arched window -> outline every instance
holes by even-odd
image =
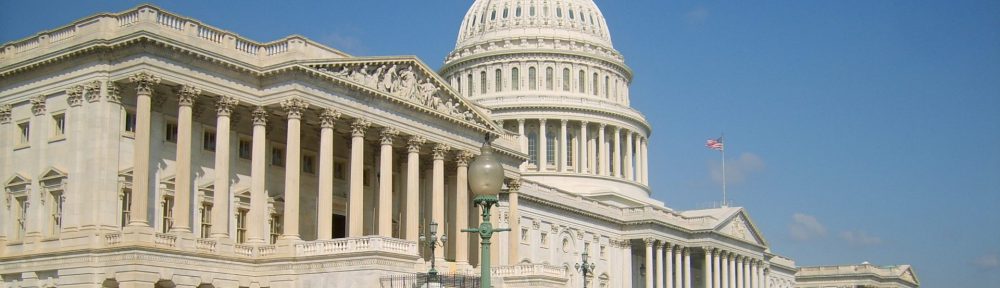
[[[471,73],[467,75],[467,85],[466,83],[467,90],[467,96],[471,97],[473,92],[472,81],[473,83],[473,77]]]
[[[597,72],[592,75],[592,94],[595,96],[597,96],[599,91],[599,80]]]
[[[528,78],[529,90],[537,90],[536,71],[535,67],[530,67],[528,73]]]
[[[455,87],[458,91],[460,95],[463,91],[462,86],[462,79],[459,74],[459,76],[457,77],[455,77],[456,83],[455,82]]]
[[[561,18],[562,16],[562,12],[561,7],[557,7],[556,10],[556,16],[557,18]]]
[[[537,132],[527,132],[528,148],[528,162],[531,164],[537,164],[538,154],[538,146],[537,148],[538,141]]]
[[[579,71],[578,82],[578,87],[579,93],[586,93],[585,89],[586,85],[585,73],[583,69]]]
[[[571,87],[570,80],[570,71],[568,68],[564,68],[562,72],[562,90],[565,91],[570,91],[570,85]]]
[[[546,136],[546,140],[547,140],[545,148],[547,152],[546,159],[547,164],[551,165],[555,165],[556,160],[556,150],[557,140],[556,135],[552,129],[547,129]]]
[[[502,92],[502,83],[503,85],[502,78],[502,70],[500,69],[496,69],[495,72],[495,92]]]
[[[547,90],[553,90],[553,77],[554,72],[552,67],[547,67],[546,70],[546,74],[545,85]]]
[[[529,11],[529,16],[534,17],[535,15],[535,8],[534,6],[530,6]]]
[[[491,21],[496,19],[496,11],[494,10],[491,11],[491,15],[490,19]]]
[[[520,17],[521,15],[521,8],[519,5],[517,8],[516,6],[515,13],[515,17]]]
[[[575,139],[575,137],[573,133],[567,133],[567,142],[564,146],[567,150],[567,157],[566,162],[567,160],[567,166],[573,167],[571,166],[573,166],[575,162],[574,161],[575,155],[574,153],[577,143],[571,139]]]
[[[508,17],[508,8],[504,7],[506,8],[503,9],[502,18],[505,19]]]
[[[575,19],[573,10],[572,9],[571,7],[568,11],[569,13],[569,18],[571,19]]]
[[[518,68],[514,67],[516,68],[512,68],[511,75],[511,84],[512,90],[516,91],[519,90],[519,72]]]
[[[610,80],[609,76],[606,76],[604,80],[604,95],[605,97],[610,99],[610,92],[609,94],[610,88]]]
[[[481,71],[480,74],[480,84],[479,82],[480,90],[480,94],[486,94],[487,92],[487,75],[485,71]]]

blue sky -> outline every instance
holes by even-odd
[[[925,287],[1000,287],[1000,101],[1000,1],[783,1],[718,3],[685,1],[598,1],[611,29],[613,42],[635,73],[631,98],[654,126],[650,149],[653,195],[675,209],[705,208],[720,200],[718,153],[703,148],[704,140],[726,132],[730,195],[736,206],[746,206],[776,253],[792,257],[801,265],[844,264],[868,261],[877,264],[913,263]],[[470,1],[353,1],[349,2],[243,1],[240,5],[219,1],[184,2],[172,1],[156,5],[260,41],[268,41],[296,33],[356,55],[416,55],[433,67],[440,67],[443,57],[453,48],[456,32]],[[93,13],[119,11],[140,4],[127,1],[0,1],[0,42],[6,42],[60,26]]]

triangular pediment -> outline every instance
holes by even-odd
[[[463,97],[435,72],[415,57],[378,57],[376,58],[356,58],[332,60],[321,63],[309,64],[309,68],[338,81],[413,107],[430,114],[496,134],[502,134],[504,130],[488,118],[486,113]]]
[[[15,175],[9,178],[5,181],[5,186],[9,187],[14,186],[30,184],[31,180],[26,176],[19,173],[15,173]]]
[[[62,170],[55,167],[50,167],[44,172],[40,178],[42,181],[61,178],[67,177],[68,174]]]
[[[717,226],[715,230],[718,233],[726,235],[735,239],[762,246],[767,246],[767,242],[745,211],[741,209],[731,215]]]
[[[901,275],[900,278],[904,280],[904,281],[908,281],[914,284],[919,284],[919,281],[914,272],[912,268],[912,267],[907,266],[906,268]]]

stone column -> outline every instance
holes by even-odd
[[[349,211],[348,220],[349,221],[348,232],[348,237],[361,237],[364,233],[364,210],[363,174],[364,172],[364,136],[371,123],[367,120],[359,118],[354,120],[351,125],[352,136],[351,141],[350,175],[349,190],[349,206],[347,207]]]
[[[674,255],[674,287],[678,288],[683,287],[683,256],[682,254],[684,247],[679,246],[675,246]]]
[[[571,146],[567,140],[568,132],[567,126],[568,120],[562,118],[561,123],[559,152],[559,164],[561,172],[568,172],[568,150]]]
[[[288,241],[297,241],[301,240],[299,233],[299,217],[301,158],[301,120],[302,114],[310,105],[300,98],[296,97],[291,97],[281,102],[282,109],[286,110],[287,116],[286,158],[285,165],[284,202],[283,229],[281,239]]]
[[[265,236],[266,231],[265,227],[267,222],[267,195],[265,179],[267,174],[266,167],[266,132],[267,112],[264,107],[258,106],[251,113],[253,126],[252,143],[251,172],[251,202],[249,216],[250,220],[247,229],[248,238],[246,242],[253,243],[265,243],[267,238]]]
[[[546,171],[547,167],[547,140],[548,142],[546,131],[546,119],[539,119],[538,140],[537,152],[538,158],[538,171],[542,172]]]
[[[239,102],[236,98],[228,96],[219,96],[216,101],[217,120],[216,127],[216,142],[214,172],[215,176],[214,183],[212,218],[211,238],[229,238],[229,205],[233,198],[230,191],[230,129],[230,115]]]
[[[620,242],[623,251],[622,266],[622,270],[623,274],[622,277],[623,283],[622,287],[626,287],[629,288],[633,287],[632,282],[632,277],[634,274],[632,270],[632,249],[630,240],[626,239]]]
[[[86,114],[81,107],[84,101],[83,94],[86,89],[88,94],[94,93],[100,95],[100,81],[96,81],[86,87],[80,84],[65,90],[68,107],[65,114],[66,127],[65,136],[71,147],[77,151],[87,151],[84,145],[85,141],[82,136],[84,122],[81,116]],[[79,195],[68,197],[64,194],[63,196],[65,200],[63,213],[62,228],[64,232],[68,229],[76,230],[85,224],[93,225],[101,222],[85,216],[80,212],[88,210],[92,203]],[[90,167],[83,164],[85,153],[73,153],[71,167],[67,174],[85,176]],[[0,245],[3,245],[7,219],[11,219],[6,216],[0,222]],[[80,191],[81,181],[68,182],[65,188],[69,191]],[[8,127],[2,127],[0,134],[0,142],[7,141],[8,137],[6,133]],[[8,175],[5,169],[14,168],[5,163],[0,163],[0,175]],[[5,197],[0,197],[0,207],[6,207]],[[0,151],[8,151],[5,143],[0,143]],[[8,159],[12,157],[8,154],[0,153],[0,158]]]
[[[722,271],[720,267],[720,251],[717,249],[712,249],[711,254],[712,252],[712,276],[713,288],[722,288],[721,279]]]
[[[643,163],[643,154],[641,148],[641,142],[642,140],[641,135],[637,134],[634,140],[635,159],[634,170],[634,177],[633,181],[637,182],[642,183]]]
[[[178,102],[178,133],[176,151],[175,197],[175,201],[173,205],[173,214],[174,220],[170,232],[175,233],[190,233],[190,219],[192,194],[191,165],[192,125],[192,107],[197,98],[201,93],[201,89],[187,85],[182,85],[177,92]]]
[[[433,161],[432,197],[431,205],[432,217],[432,222],[437,223],[440,227],[439,231],[446,231],[445,222],[444,191],[444,159],[447,153],[451,149],[447,145],[439,143],[435,145],[432,151]],[[435,253],[434,257],[440,260],[444,258],[443,253],[445,249],[443,247],[440,249],[435,249]],[[450,235],[447,237],[453,237],[456,235]]]
[[[605,130],[606,124],[602,123],[599,126],[598,138],[599,150],[598,154],[599,156],[599,166],[600,175],[605,176],[609,176],[608,157],[608,146],[605,137]]]
[[[525,152],[526,153],[528,149],[527,146],[527,138],[525,134],[525,119],[517,119],[518,127],[518,132],[520,136],[519,139],[519,143],[521,147],[521,150]]]
[[[11,160],[13,152],[11,148],[16,143],[13,134],[11,125],[11,114],[12,108],[11,104],[0,104],[0,155],[2,159],[0,163],[3,175],[6,175],[13,168],[12,164],[14,160]],[[12,226],[11,222],[14,217],[9,213],[9,210],[0,210],[0,215],[4,215],[0,221],[0,247],[0,251],[5,250],[8,232],[8,227]],[[5,208],[12,204],[8,202],[7,197],[0,197],[0,206]]]
[[[655,240],[649,238],[644,239],[645,249],[645,283],[646,281],[645,288],[653,288],[654,282],[655,273],[653,268],[654,262],[653,248],[655,244]]]
[[[589,173],[590,171],[588,159],[589,149],[588,150],[589,142],[589,137],[587,129],[589,122],[585,121],[582,121],[580,127],[580,132],[578,150],[578,154],[581,158],[579,162],[579,173]]]
[[[737,284],[736,275],[736,267],[737,255],[733,254],[731,254],[727,257],[728,259],[728,271],[729,287],[738,288]]]
[[[150,227],[148,220],[148,206],[150,189],[150,173],[149,169],[151,103],[154,87],[159,84],[161,78],[144,72],[140,72],[129,77],[130,81],[137,85],[136,123],[136,130],[134,144],[132,203],[130,209],[131,216],[129,226],[136,227]]]
[[[406,205],[406,234],[405,239],[411,241],[419,241],[419,229],[420,223],[419,218],[419,178],[420,164],[419,153],[422,146],[426,140],[421,136],[410,136],[407,142],[407,168]]]
[[[692,288],[691,259],[691,248],[684,248],[682,252],[683,252],[683,283],[685,288]]]
[[[673,257],[672,257],[674,249],[678,246],[670,244],[666,244],[665,254],[665,258],[662,266],[660,266],[660,270],[662,274],[665,274],[666,287],[670,288],[674,288],[674,275],[673,270],[674,268]]]
[[[703,267],[703,282],[705,283],[704,287],[711,288],[713,284],[712,277],[713,273],[712,266],[712,252],[710,247],[703,247],[704,254]]]
[[[317,199],[317,240],[327,240],[332,239],[333,227],[333,199],[334,195],[333,186],[333,143],[335,122],[340,116],[339,112],[331,108],[328,108],[323,110],[319,116],[321,130],[320,131],[320,145],[318,186]]]
[[[621,127],[614,127],[614,146],[615,150],[613,154],[613,168],[615,177],[621,178],[623,174],[621,170],[622,170],[621,160],[622,156],[621,135]]]
[[[761,259],[757,272],[758,278],[759,288],[763,288],[767,287],[765,271],[766,265]]]
[[[460,231],[469,227],[468,221],[469,219],[469,205],[471,201],[469,198],[468,183],[468,165],[473,156],[472,152],[461,150],[455,153],[455,159],[457,168],[456,175],[456,194],[454,198],[456,209],[454,230],[449,237],[455,239],[455,245],[456,249],[455,262],[463,264],[468,264],[469,245],[469,233]]]
[[[719,254],[720,260],[720,281],[719,286],[723,288],[731,288],[729,280],[729,256],[728,252],[720,251],[720,256]]]
[[[519,198],[521,183],[521,179],[517,178],[512,178],[507,181],[508,190],[509,212],[509,224],[511,231],[508,233],[509,237],[508,246],[509,244],[508,265],[515,265],[519,264],[519,250],[521,238],[521,232],[519,210]]]
[[[759,279],[757,277],[757,261],[758,260],[754,259],[749,263],[749,275],[748,279],[749,283],[748,288],[757,288]]]
[[[632,137],[633,133],[628,131],[625,133],[626,139],[626,143],[623,148],[625,155],[624,166],[625,166],[624,170],[625,178],[629,180],[634,181],[633,155],[632,153],[633,141]]]
[[[399,132],[393,128],[385,127],[380,132],[380,145],[379,186],[377,215],[378,235],[386,237],[392,237],[392,206],[393,171],[392,167],[393,163],[393,153],[392,142]]]
[[[744,258],[743,262],[742,273],[743,285],[740,285],[745,288],[749,288],[751,286],[752,280],[750,276],[750,263],[751,259],[747,258]]]
[[[662,241],[658,241],[655,245],[655,255],[654,264],[656,267],[655,271],[659,273],[655,273],[655,278],[654,282],[656,288],[663,288],[664,278],[663,268],[665,264],[663,254],[665,245]],[[647,274],[649,277],[653,277],[653,275]],[[665,244],[669,248],[669,244]]]
[[[649,185],[648,178],[648,152],[647,148],[648,144],[647,142],[648,140],[644,138],[641,144],[642,154],[643,158],[642,165],[643,165],[642,172],[642,176],[643,181],[642,183],[646,185]]]

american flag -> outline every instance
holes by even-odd
[[[710,139],[706,141],[706,147],[710,149],[715,150],[721,151],[724,150],[723,138],[721,136],[720,138],[714,139]]]

